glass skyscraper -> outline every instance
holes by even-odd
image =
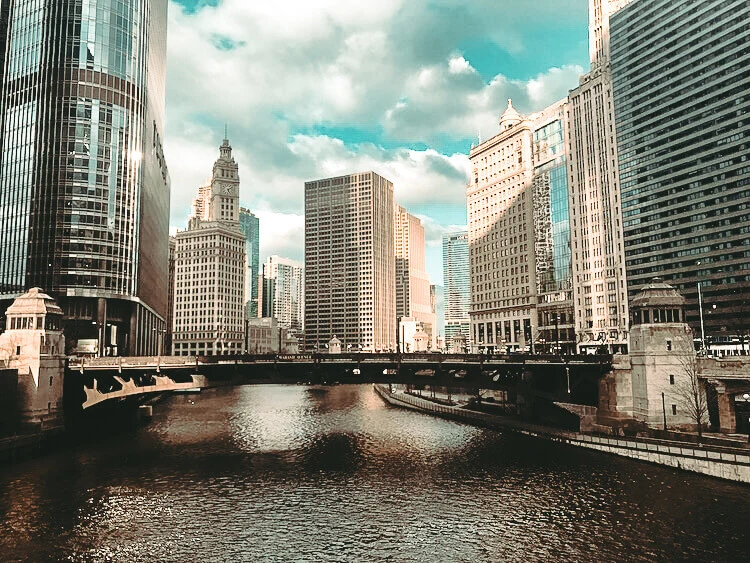
[[[38,286],[53,295],[64,310],[68,351],[87,350],[102,354],[155,354],[164,332],[167,307],[168,260],[169,178],[162,150],[164,119],[167,0],[99,0],[56,2],[13,0],[2,3],[0,28],[5,56],[2,80],[2,156],[0,162],[0,230],[5,238],[0,251],[0,298],[9,300],[29,287]]]
[[[469,313],[471,301],[470,285],[468,230],[443,235],[442,244],[443,268],[444,298],[445,348],[450,351],[455,336],[460,333],[470,342],[470,322]]]
[[[687,319],[700,335],[698,285],[702,292],[706,335],[725,336],[747,333],[750,323],[750,110],[750,3],[743,0],[642,0],[633,2],[610,19],[611,58],[618,146],[628,286],[631,296],[654,276],[662,277],[687,297]]]
[[[240,229],[245,237],[245,243],[247,259],[246,286],[246,293],[248,297],[248,301],[246,305],[246,313],[248,318],[254,318],[258,317],[258,291],[260,280],[262,273],[260,268],[259,253],[259,219],[249,210],[245,208],[241,208],[239,218]]]

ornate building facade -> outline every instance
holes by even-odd
[[[193,206],[194,211],[186,231],[178,231],[175,237],[175,266],[174,311],[172,353],[176,355],[211,355],[238,354],[243,352],[245,337],[245,273],[246,267],[245,238],[239,226],[239,194],[240,182],[238,170],[228,139],[224,139],[220,149],[220,155],[214,165],[211,182],[201,188]]]

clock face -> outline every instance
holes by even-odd
[[[222,187],[222,192],[226,195],[233,195],[233,188],[232,186],[228,184],[224,184]]]

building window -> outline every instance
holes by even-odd
[[[666,349],[667,351],[671,351],[672,349],[672,341],[670,340],[666,340]]]
[[[53,383],[53,376],[50,376],[49,379],[49,386],[51,387]]]
[[[674,385],[675,381],[675,378],[673,374],[671,374],[670,373],[669,378],[670,385]]]
[[[677,405],[673,404],[671,406],[672,411],[672,415],[676,415],[677,413]]]
[[[22,346],[18,345],[16,347],[16,355],[20,355],[21,353],[21,347]]]

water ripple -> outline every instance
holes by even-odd
[[[475,428],[385,406],[368,387],[339,386],[326,389],[259,386],[212,391],[193,398],[176,397],[158,406],[153,424],[132,434],[0,470],[0,559],[7,561],[134,562],[171,561],[399,561],[585,561],[742,560],[745,554],[748,495],[747,488],[657,467]]]

